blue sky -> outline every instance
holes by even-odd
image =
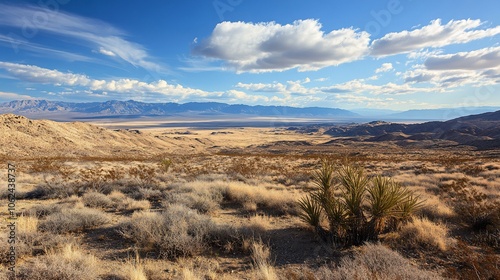
[[[343,1],[179,0],[157,1],[37,0],[33,1],[0,1],[0,101],[27,99],[42,99],[78,102],[132,99],[147,102],[170,102],[213,101],[236,104],[268,104],[304,107],[309,106],[335,107],[347,109],[366,108],[398,110],[468,106],[500,106],[500,1],[427,1],[421,0]]]

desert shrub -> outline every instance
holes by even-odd
[[[271,262],[270,257],[270,249],[266,246],[260,241],[254,241],[251,246],[252,257],[252,261],[254,268],[254,272],[258,279],[267,280],[275,280],[279,279],[276,271]]]
[[[45,184],[41,184],[37,185],[34,189],[26,193],[24,196],[27,199],[60,199],[69,197],[73,195],[78,195],[82,193],[82,190],[79,185],[72,182],[66,181],[59,177],[55,176],[53,177],[44,177]]]
[[[448,184],[441,185],[441,195],[452,204],[457,215],[459,217],[473,230],[477,232],[495,232],[496,230],[500,230],[500,208],[500,202],[489,200],[487,195],[478,191],[469,185],[469,180],[467,177],[463,177]]]
[[[42,231],[46,231],[56,233],[78,232],[103,225],[109,222],[109,218],[108,215],[96,209],[86,208],[73,208],[61,212],[50,214],[40,223],[39,227]]]
[[[159,163],[159,167],[162,172],[167,173],[169,170],[172,164],[173,163],[171,159],[167,158],[163,158]]]
[[[434,196],[426,198],[426,202],[418,212],[418,216],[424,216],[434,221],[443,220],[447,220],[456,216],[455,212],[453,210],[446,202],[441,200],[437,196]]]
[[[124,236],[134,241],[142,248],[147,250],[156,249],[161,257],[172,258],[176,258],[182,256],[190,256],[201,252],[204,248],[209,237],[209,232],[214,225],[210,218],[182,205],[176,204],[167,207],[163,213],[141,212],[137,212],[133,214],[129,221],[121,225],[121,231]]]
[[[30,172],[35,173],[51,173],[59,171],[62,167],[63,166],[63,162],[54,158],[45,157],[41,157],[34,160],[29,169]]]
[[[268,189],[264,186],[260,185],[251,185],[239,182],[228,182],[223,189],[223,195],[226,201],[236,202],[252,211],[255,211],[253,207],[255,204],[257,209],[258,208],[270,214],[285,214],[289,213],[293,214],[298,213],[297,208],[293,194],[287,191],[272,189]]]
[[[136,181],[138,185],[143,186],[152,186],[156,179],[156,168],[154,167],[147,166],[143,164],[139,164],[138,166],[134,166],[129,168],[127,171],[128,175]]]
[[[82,196],[82,200],[85,206],[93,208],[107,208],[111,207],[115,204],[114,203],[110,198],[103,194],[98,192],[93,191],[91,192],[86,193]]]
[[[16,279],[37,280],[49,280],[72,279],[77,280],[98,279],[101,269],[99,266],[98,260],[93,256],[85,253],[81,250],[71,245],[66,245],[61,252],[52,252],[44,256],[38,257],[29,262],[22,264],[19,268]]]
[[[386,240],[390,242],[394,241],[401,246],[406,248],[434,250],[446,251],[453,242],[453,240],[448,237],[448,228],[443,224],[437,224],[425,218],[416,218],[404,225],[396,234],[388,236]]]
[[[115,206],[118,211],[133,211],[150,209],[151,207],[151,203],[147,200],[137,200],[133,199],[118,191],[112,191],[108,196],[109,199],[113,202]]]
[[[264,234],[271,226],[270,216],[260,215],[253,215],[255,216],[250,217],[248,222],[245,226],[245,230],[249,230],[252,234],[254,236],[260,236]]]
[[[439,275],[419,268],[414,266],[406,259],[396,252],[380,244],[367,244],[362,247],[360,252],[356,253],[353,258],[349,257],[344,257],[340,262],[339,266],[335,268],[324,266],[319,269],[316,274],[317,279],[325,280],[330,279],[343,279],[347,280],[356,279],[420,279],[425,280],[438,279],[442,279]]]
[[[399,222],[408,220],[411,216],[422,204],[418,197],[410,191],[391,179],[379,176],[372,178],[367,177],[362,168],[349,165],[344,165],[337,167],[331,163],[324,161],[321,169],[315,172],[314,179],[316,189],[307,196],[299,201],[298,205],[302,211],[299,217],[314,228],[318,234],[324,235],[324,230],[319,223],[322,214],[327,218],[329,225],[329,238],[338,243],[351,244],[360,244],[367,240],[377,239],[379,234],[387,231],[394,230]]]
[[[211,183],[206,183],[197,181],[187,184],[175,185],[171,186],[172,190],[166,197],[165,204],[174,204],[176,203],[185,205],[190,208],[197,210],[202,213],[211,213],[218,209],[223,199],[223,195],[220,189],[213,187]]]
[[[36,217],[41,218],[49,215],[55,213],[60,212],[62,208],[62,205],[58,204],[40,204],[34,206],[26,211],[27,215]]]

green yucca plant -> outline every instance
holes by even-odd
[[[400,184],[388,178],[380,176],[377,176],[372,179],[372,185],[367,189],[371,215],[372,226],[373,226],[372,230],[375,235],[382,232],[386,225],[388,219],[401,217],[403,213],[402,204],[406,202],[411,193],[408,189],[403,188]]]
[[[298,201],[299,206],[303,213],[299,213],[299,217],[305,222],[310,225],[314,227],[315,229],[320,226],[321,218],[321,213],[322,211],[321,206],[316,200],[311,198],[311,196],[307,196],[302,198]]]
[[[318,233],[324,231],[320,224],[322,215],[327,217],[329,224],[329,232],[331,240],[340,241],[346,244],[359,244],[370,239],[376,239],[380,233],[387,229],[389,221],[406,221],[422,204],[420,198],[396,182],[389,178],[378,176],[371,178],[367,176],[361,167],[350,165],[342,165],[337,168],[332,162],[323,161],[321,168],[313,174],[314,184],[318,187],[307,196],[299,200],[299,206],[302,212],[299,216],[302,220],[314,227]]]

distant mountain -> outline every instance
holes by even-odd
[[[358,114],[364,117],[380,117],[387,116],[403,112],[399,111],[385,109],[364,108],[359,108],[355,109],[350,109],[350,111]]]
[[[223,103],[211,102],[192,102],[183,104],[173,103],[145,103],[131,100],[127,101],[115,101],[80,103],[40,100],[20,100],[0,104],[0,113],[12,113],[30,116],[52,113],[57,113],[76,114],[94,116],[135,116],[139,115],[148,116],[166,116],[176,114],[210,115],[225,114],[240,114],[260,116],[284,116],[307,117],[334,117],[347,118],[358,117],[358,114],[343,109],[314,107],[300,108],[285,106],[264,106],[232,105]]]
[[[411,110],[390,114],[383,116],[383,119],[388,120],[397,120],[395,119],[404,120],[448,120],[460,117],[469,115],[478,114],[500,110],[500,107],[461,107],[459,108],[449,108],[433,109]]]
[[[447,140],[466,145],[474,146],[480,149],[485,149],[500,148],[500,111],[467,116],[445,121],[435,121],[416,124],[406,124],[377,121],[359,125],[337,126],[332,127],[325,132],[325,134],[340,137],[350,137],[367,136],[366,141],[401,141],[405,140],[409,141],[424,140]]]

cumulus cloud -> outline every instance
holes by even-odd
[[[393,69],[393,67],[392,63],[383,63],[380,67],[375,70],[375,73],[387,72]]]
[[[274,96],[255,95],[236,90],[230,90],[222,92],[211,92],[183,86],[178,84],[171,84],[164,80],[158,80],[150,83],[128,78],[107,80],[101,79],[93,79],[83,74],[66,73],[33,65],[20,64],[0,61],[0,69],[4,69],[12,76],[25,81],[67,87],[59,94],[72,94],[76,93],[102,97],[108,95],[108,93],[116,93],[125,97],[143,100],[148,96],[163,97],[167,97],[178,102],[184,100],[194,99],[198,100],[202,98],[206,100],[219,100],[224,99],[230,102],[235,101],[252,103],[263,102],[285,102],[285,98],[281,98]],[[11,96],[11,99],[27,99],[22,96]]]
[[[271,92],[280,93],[285,95],[296,94],[300,94],[305,95],[318,93],[316,88],[308,88],[303,85],[312,81],[308,78],[306,78],[302,80],[291,81],[287,81],[286,84],[281,83],[277,82],[270,83],[264,84],[266,83],[238,83],[235,87],[255,92]]]
[[[425,68],[432,70],[445,70],[454,69],[477,70],[495,68],[500,68],[500,47],[494,47],[490,48],[485,48],[468,52],[461,52],[453,54],[440,55],[430,56],[425,62]]]
[[[493,36],[500,34],[500,26],[484,29],[477,29],[485,23],[480,20],[451,20],[446,24],[442,25],[440,18],[430,22],[430,24],[411,31],[404,31],[387,34],[381,38],[373,41],[371,45],[371,55],[376,56],[384,56],[402,53],[407,53],[429,47],[441,47],[452,44],[459,44]]]
[[[210,37],[205,39],[193,49],[193,54],[225,61],[228,67],[232,68],[238,72],[261,72],[282,71],[295,68],[301,71],[317,70],[329,66],[336,65],[361,59],[367,52],[370,39],[368,33],[351,28],[338,29],[327,33],[321,30],[322,26],[317,20],[307,19],[296,21],[292,24],[283,25],[272,22],[263,23],[225,22],[219,23],[214,29]]]
[[[493,47],[476,50],[468,52],[461,52],[453,54],[437,55],[428,57],[424,64],[417,65],[412,69],[403,73],[403,77],[407,83],[430,83],[445,88],[454,88],[467,85],[478,86],[491,85],[500,83],[500,47]]]
[[[46,32],[60,36],[65,39],[70,38],[73,43],[77,43],[93,49],[98,49],[100,53],[107,55],[113,54],[118,57],[137,67],[141,67],[153,71],[164,71],[164,67],[153,60],[143,46],[125,39],[125,33],[105,22],[68,13],[61,11],[56,11],[36,6],[15,6],[0,4],[0,26],[8,26],[18,28],[22,34],[27,33],[31,37],[35,36],[38,32]],[[42,22],[32,23],[29,19],[33,19],[38,16],[37,20]]]
[[[389,83],[381,85],[377,85],[366,83],[364,79],[356,79],[344,83],[338,84],[332,86],[319,88],[324,92],[331,93],[368,93],[376,95],[384,94],[397,95],[410,94],[420,92],[433,92],[438,90],[436,88],[432,88],[414,87],[408,83],[402,84]]]

